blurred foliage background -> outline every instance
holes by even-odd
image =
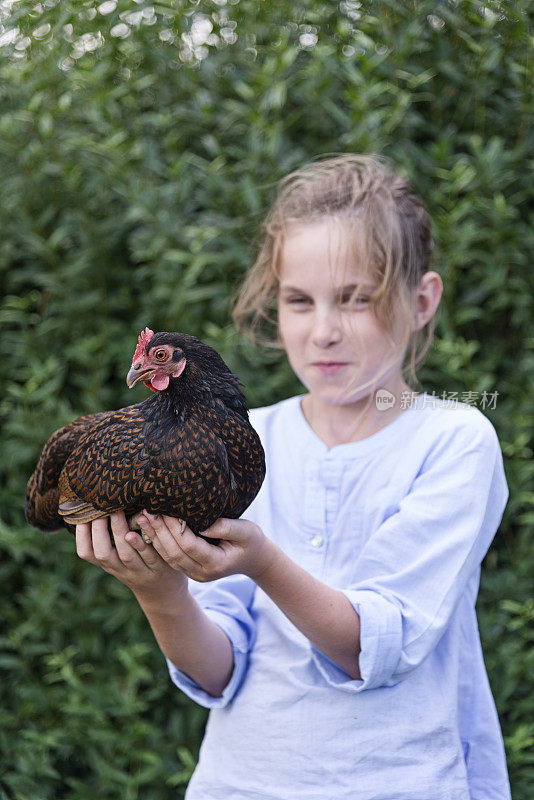
[[[426,391],[498,392],[496,407],[485,409],[501,439],[511,496],[499,534],[485,562],[478,608],[486,661],[504,733],[515,800],[528,800],[534,777],[534,675],[532,573],[533,423],[532,226],[527,206],[532,78],[527,54],[533,3],[468,0],[219,0],[133,1],[0,0],[0,228],[2,419],[0,574],[2,593],[0,740],[0,797],[18,800],[135,800],[180,798],[195,761],[206,713],[170,687],[161,655],[132,596],[125,587],[76,557],[70,535],[46,536],[26,527],[22,512],[25,483],[50,432],[82,413],[118,407],[143,397],[128,393],[124,380],[140,328],[189,331],[215,346],[244,381],[251,406],[277,401],[299,389],[280,356],[256,351],[238,339],[230,323],[231,299],[252,259],[258,230],[280,176],[310,158],[329,151],[380,152],[410,177],[433,217],[438,248],[437,267],[446,283],[436,342],[419,377]]]

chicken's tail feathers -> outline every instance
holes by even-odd
[[[109,510],[99,510],[89,503],[79,500],[69,500],[59,504],[58,509],[58,513],[63,517],[64,521],[68,522],[73,525],[91,522],[96,519],[107,516],[111,513]]]

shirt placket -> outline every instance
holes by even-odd
[[[322,576],[325,570],[329,541],[336,517],[338,503],[341,465],[328,455],[319,459],[310,459],[306,468],[306,479],[305,508],[303,509],[304,533],[305,566],[316,576]]]

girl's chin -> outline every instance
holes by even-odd
[[[320,376],[307,374],[303,375],[296,373],[301,382],[308,391],[311,399],[333,406],[343,406],[353,404],[364,404],[373,399],[376,386],[368,385],[358,390],[358,386],[364,384],[368,377],[359,375],[345,376],[343,380],[340,375],[336,376]]]
[[[369,389],[356,392],[333,387],[329,390],[321,390],[316,387],[311,386],[307,386],[311,399],[328,405],[337,406],[356,404],[369,401],[375,390]]]

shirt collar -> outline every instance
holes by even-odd
[[[313,430],[306,419],[302,410],[301,401],[305,395],[299,395],[291,399],[288,409],[288,434],[291,440],[296,434],[298,440],[305,446],[310,455],[325,457],[345,459],[356,458],[367,455],[395,438],[406,424],[411,424],[414,418],[414,411],[423,407],[424,393],[418,395],[412,404],[390,423],[374,434],[362,440],[342,444],[329,448]]]

